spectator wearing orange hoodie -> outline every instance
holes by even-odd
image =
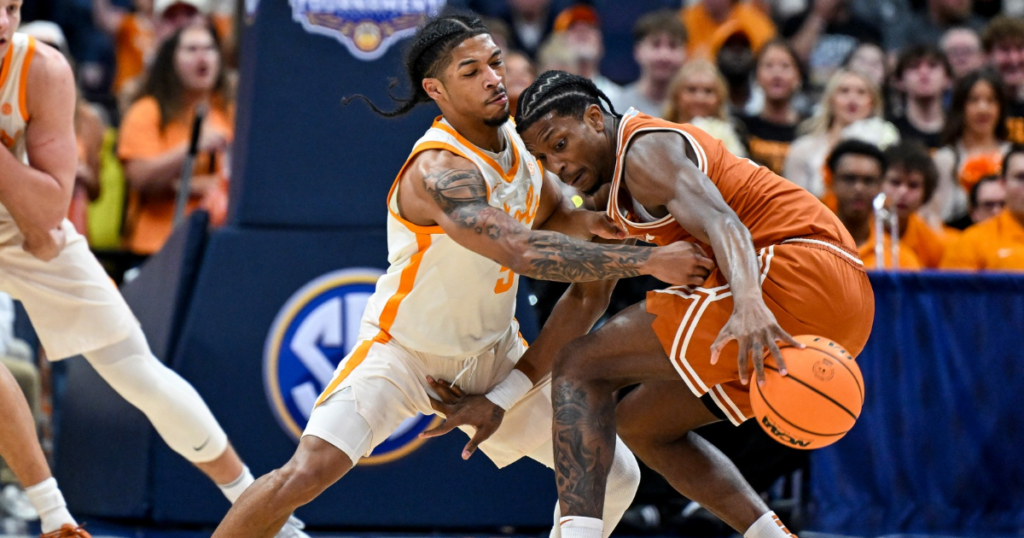
[[[1004,159],[1001,181],[1005,189],[1005,208],[995,216],[970,227],[948,248],[941,265],[945,269],[979,271],[1024,271],[1024,146],[1015,145],[1009,151]]]

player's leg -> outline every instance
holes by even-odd
[[[153,355],[141,330],[136,328],[129,337],[117,343],[85,354],[86,359],[103,379],[121,396],[144,413],[170,448],[195,465],[222,487],[244,478],[247,470],[228,442],[227,436],[197,391],[177,373],[163,364]],[[236,491],[233,496],[237,498],[241,491]]]
[[[611,319],[597,331],[574,341],[564,348],[555,361],[552,386],[554,415],[553,429],[554,465],[563,523],[562,535],[577,535],[578,525],[589,529],[583,536],[595,536],[604,529],[601,521],[609,476],[616,451],[614,390],[628,385],[652,379],[679,379],[651,328],[652,316],[646,312],[642,303],[625,310]]]
[[[295,509],[311,501],[348,472],[353,466],[353,461],[347,454],[330,443],[314,436],[303,436],[295,453],[285,466],[259,478],[242,494],[213,534],[213,538],[271,538],[284,525]],[[363,420],[356,415],[356,419]]]
[[[618,433],[645,463],[667,479],[674,488],[687,498],[697,502],[740,533],[746,531],[769,510],[732,462],[714,446],[692,431],[696,428],[720,420],[681,380],[673,381],[647,382],[629,393],[617,406]]]
[[[343,476],[377,445],[384,441],[404,420],[430,408],[424,388],[425,378],[415,367],[407,352],[394,343],[384,344],[367,341],[355,347],[353,352],[340,363],[330,394],[313,409],[296,452],[286,465],[260,478],[238,499],[214,534],[214,538],[270,538],[284,524],[295,509],[311,501]]]
[[[17,478],[25,488],[30,501],[40,516],[43,533],[59,530],[64,525],[78,526],[67,509],[65,501],[51,473],[39,443],[35,423],[23,393],[6,367],[0,364],[0,455],[7,463]]]
[[[615,453],[608,476],[602,516],[604,538],[610,536],[626,511],[631,506],[641,480],[640,469],[635,456],[621,439],[616,439]],[[553,447],[550,441],[530,453],[528,457],[548,467],[553,469]],[[562,516],[559,504],[556,502],[554,509],[554,524],[549,538],[559,538],[561,534],[561,528],[559,524]]]

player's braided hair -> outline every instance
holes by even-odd
[[[450,13],[433,18],[418,30],[406,54],[405,69],[413,92],[411,96],[403,99],[394,96],[391,92],[399,82],[393,78],[389,86],[389,96],[401,106],[390,112],[382,110],[361,93],[342,100],[346,105],[356,98],[364,100],[374,112],[385,117],[396,117],[406,114],[420,104],[431,102],[430,98],[422,86],[423,79],[437,77],[449,64],[451,60],[450,52],[468,38],[490,32],[479,18],[470,14]]]
[[[517,129],[521,134],[535,122],[549,112],[553,111],[560,115],[581,118],[589,105],[596,104],[604,111],[618,116],[610,100],[590,79],[562,71],[547,71],[535,80],[521,95],[518,101],[516,119]]]

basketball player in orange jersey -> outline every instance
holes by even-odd
[[[409,417],[441,411],[449,420],[436,434],[458,425],[473,433],[462,455],[467,459],[478,446],[499,468],[526,457],[552,467],[550,361],[564,343],[587,332],[607,306],[609,285],[571,286],[528,351],[513,317],[518,275],[571,282],[600,281],[648,273],[681,284],[698,285],[710,273],[711,263],[696,247],[681,244],[658,248],[587,243],[550,230],[591,238],[596,231],[615,238],[618,230],[602,214],[577,210],[563,199],[557,178],[547,175],[525,148],[509,118],[502,55],[479,18],[446,14],[430,21],[413,38],[405,63],[413,95],[388,117],[402,114],[421,104],[435,102],[443,113],[416,144],[397,177],[386,202],[390,269],[380,278],[363,315],[358,344],[342,362],[314,408],[294,456],[284,467],[259,479],[234,506],[215,533],[214,538],[259,538],[270,536],[292,510],[314,498],[348,472]],[[640,477],[634,456],[613,435],[608,448],[609,486],[601,495],[609,533],[631,502]],[[435,399],[450,392],[470,395],[449,406]]]
[[[590,80],[554,70],[541,75],[520,97],[517,127],[531,152],[566,183],[586,192],[606,191],[608,214],[631,235],[661,245],[691,241],[712,252],[718,267],[701,287],[674,287],[649,293],[646,301],[621,312],[596,331],[565,346],[555,362],[553,380],[555,464],[564,538],[599,538],[603,526],[600,513],[615,426],[630,448],[685,496],[701,504],[747,538],[785,538],[789,532],[722,453],[692,432],[694,428],[726,418],[736,426],[751,416],[748,381],[752,362],[758,384],[764,382],[764,350],[770,351],[783,375],[786,370],[776,342],[799,346],[790,334],[815,334],[831,338],[856,355],[866,344],[873,318],[873,293],[851,238],[834,215],[810,193],[750,161],[732,156],[717,139],[692,126],[676,124],[631,111],[619,117]],[[625,397],[616,410],[613,390],[637,383],[642,385]]]
[[[116,392],[142,411],[171,448],[201,469],[232,502],[254,481],[201,397],[187,381],[161,363],[152,353],[136,319],[84,240],[66,218],[76,171],[77,152],[73,122],[76,95],[72,71],[60,52],[14,30],[19,26],[21,0],[0,0],[0,142],[4,147],[0,149],[0,289],[22,302],[50,360],[82,355]],[[24,411],[6,382],[0,382],[0,452],[10,463],[40,516],[44,537],[87,537],[68,512],[62,495],[45,462],[34,438],[28,439],[33,429],[24,424]],[[290,521],[280,537],[304,537],[297,520]]]

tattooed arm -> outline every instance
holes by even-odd
[[[682,243],[659,248],[587,243],[559,233],[529,229],[501,210],[487,204],[488,190],[484,179],[474,165],[466,159],[442,150],[421,152],[400,180],[399,195],[399,208],[404,218],[420,225],[438,225],[454,240],[466,248],[491,259],[519,274],[539,279],[569,282],[580,282],[629,277],[648,274],[667,282],[680,285],[700,285],[706,276],[707,259]]]

